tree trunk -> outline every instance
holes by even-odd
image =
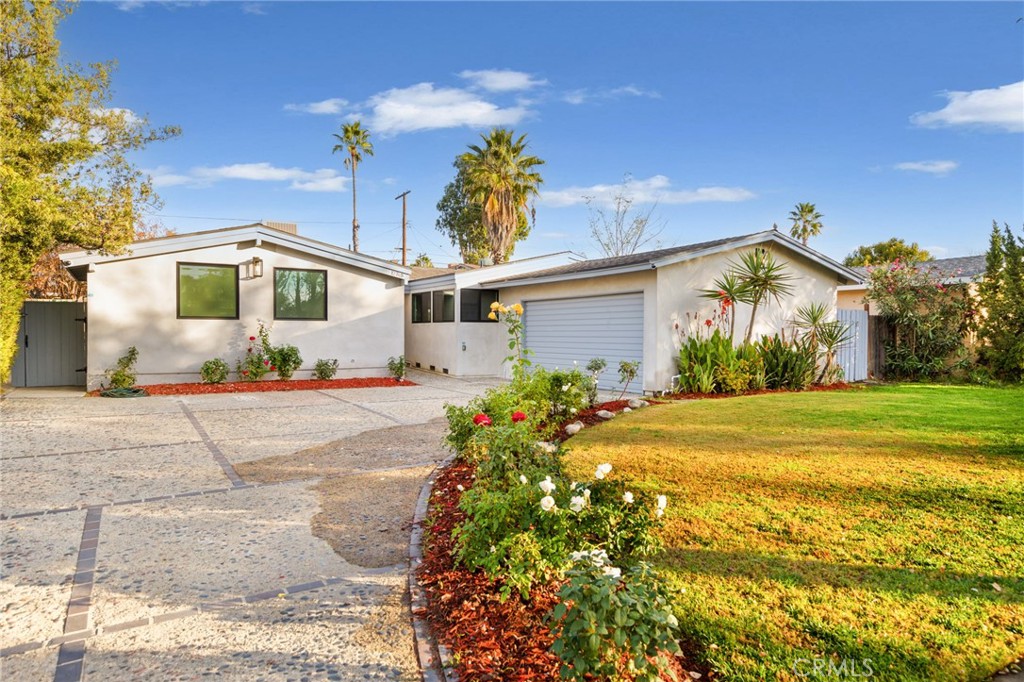
[[[758,308],[760,302],[760,298],[755,298],[752,304],[751,319],[746,334],[744,342],[745,344],[750,342]]]
[[[356,163],[354,158],[352,161],[352,197],[353,209],[352,232],[352,240],[353,252],[359,252],[359,243],[358,238],[359,224],[357,219],[356,206],[357,201],[356,184]]]

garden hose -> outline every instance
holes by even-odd
[[[121,398],[144,397],[149,395],[143,388],[113,388],[101,391],[99,395],[103,397],[114,398]]]

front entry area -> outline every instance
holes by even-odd
[[[14,387],[86,386],[86,304],[82,302],[52,301],[26,301],[23,307],[18,337],[18,350],[12,370],[11,381]]]

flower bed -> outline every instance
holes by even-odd
[[[219,383],[215,384],[201,383],[160,384],[142,386],[149,395],[185,395],[310,390],[318,390],[407,386],[415,386],[416,384],[406,380],[398,381],[392,378],[380,377],[321,380],[312,379],[306,380],[291,380]],[[99,390],[89,392],[89,396],[99,396]]]
[[[748,390],[741,393],[732,394],[726,393],[696,393],[692,392],[668,394],[663,396],[663,400],[685,400],[718,399],[732,398],[746,396],[801,392],[815,392],[830,391],[859,390],[859,387],[843,382],[838,382],[833,384],[821,385],[812,385],[804,389],[768,389]]]

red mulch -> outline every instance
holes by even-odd
[[[676,393],[663,396],[664,400],[680,400],[721,399],[757,395],[799,392],[820,392],[850,390],[859,390],[859,387],[843,382],[839,382],[829,385],[813,385],[804,390],[784,389],[769,389],[751,390],[736,394],[714,393],[710,394],[702,393]]]
[[[582,422],[585,426],[591,426],[606,421],[595,414],[599,411],[606,410],[615,413],[619,413],[624,408],[628,406],[628,400],[616,400],[595,405],[580,412],[560,425],[552,437],[555,441],[563,442],[569,438],[565,431],[565,427],[572,423],[578,421]]]
[[[515,592],[504,604],[499,599],[499,583],[490,581],[486,576],[454,565],[452,530],[466,518],[458,506],[461,495],[458,484],[467,489],[473,485],[474,465],[456,462],[438,475],[434,484],[430,514],[426,522],[427,538],[424,547],[424,559],[416,574],[426,590],[428,604],[423,612],[439,642],[451,649],[459,679],[465,681],[557,682],[560,659],[548,650],[554,639],[545,618],[557,602],[558,584],[534,586],[531,602],[523,602]],[[680,660],[670,656],[670,667],[677,681],[691,680]]]
[[[404,386],[415,386],[416,384],[407,380],[397,381],[392,378],[371,377],[359,378],[323,380],[310,379],[274,380],[247,382],[230,382],[218,384],[194,383],[145,385],[140,387],[151,395],[183,395],[282,391],[366,388]],[[100,390],[89,391],[89,396],[99,396]]]

